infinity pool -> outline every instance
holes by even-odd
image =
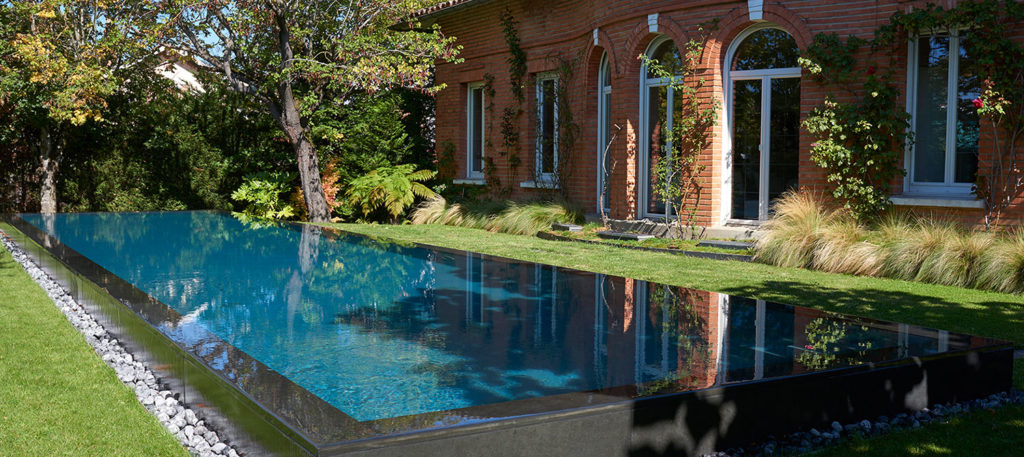
[[[244,222],[225,212],[62,214],[46,220],[40,215],[20,215],[21,219],[172,309],[172,318],[150,322],[172,341],[200,355],[213,370],[244,387],[253,371],[244,366],[253,359],[359,423],[378,425],[349,434],[356,438],[542,412],[545,404],[526,400],[588,391],[625,399],[711,388],[970,349],[993,342],[954,333],[838,315],[810,309],[446,249],[390,243],[327,229],[292,224],[272,225]],[[503,414],[500,407],[476,408],[503,404],[518,405]],[[433,412],[426,420],[396,421]],[[576,406],[609,401],[593,399],[577,401]]]

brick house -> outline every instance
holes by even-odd
[[[600,173],[602,159],[608,168],[605,206],[616,219],[656,218],[664,213],[664,205],[652,192],[650,165],[659,151],[659,131],[671,127],[673,94],[665,82],[651,76],[638,57],[643,53],[664,62],[678,57],[677,44],[685,43],[699,26],[714,18],[719,20],[702,54],[711,96],[722,103],[711,149],[703,152],[702,198],[697,204],[697,221],[701,226],[755,225],[769,216],[770,203],[788,188],[823,188],[826,173],[809,159],[812,138],[799,125],[810,110],[823,102],[827,90],[801,70],[796,59],[818,33],[827,32],[868,38],[896,12],[924,6],[924,2],[706,0],[689,2],[622,1],[450,0],[422,12],[424,24],[438,24],[463,47],[463,63],[437,65],[436,81],[447,85],[437,96],[437,138],[440,151],[446,147],[454,152],[457,184],[500,186],[513,198],[536,198],[556,187],[593,214],[598,212],[604,173]],[[888,64],[891,57],[906,71],[904,96],[916,130],[917,145],[903,157],[907,175],[894,184],[893,202],[899,208],[954,217],[972,225],[983,222],[984,203],[971,192],[976,170],[992,157],[991,136],[968,107],[978,95],[977,84],[963,84],[959,61],[967,58],[959,44],[969,33],[941,31],[909,41],[906,51],[897,56],[864,56]],[[510,54],[501,17],[507,13],[516,20],[526,66],[522,103],[516,104],[510,82]],[[570,155],[558,146],[558,110],[569,109],[578,128]],[[1024,198],[1018,197],[1004,216],[1004,223],[1019,223],[1024,217]],[[519,141],[510,148],[502,131],[517,128]],[[576,59],[575,70],[568,79],[560,68],[567,59]],[[507,107],[522,106],[522,116],[510,116]],[[518,167],[509,167],[510,156],[522,162]]]

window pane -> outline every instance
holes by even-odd
[[[738,47],[732,65],[732,70],[747,70],[798,67],[799,49],[793,37],[783,30],[768,28],[755,32],[746,38]]]
[[[471,100],[470,105],[471,114],[470,112],[470,158],[471,172],[482,172],[483,167],[483,88],[475,88],[470,91]]]
[[[608,61],[604,60],[602,63],[601,74],[601,84],[602,88],[611,86],[610,66]]]
[[[541,167],[540,172],[546,174],[555,172],[555,137],[556,121],[555,112],[556,108],[555,103],[555,80],[544,80],[542,83],[542,92],[541,109],[542,113],[541,126]]]
[[[769,201],[773,201],[787,191],[796,188],[798,183],[799,157],[800,78],[795,78],[771,79],[770,134],[769,174],[768,181]]]
[[[915,125],[914,182],[945,183],[946,117],[948,100],[949,36],[931,36],[919,38],[917,45],[918,57]]]
[[[662,43],[650,54],[650,58],[655,60],[666,70],[675,75],[681,75],[683,66],[682,61],[678,48],[670,39]],[[648,71],[647,78],[657,78],[652,72]]]
[[[974,58],[968,54],[963,44],[967,38],[967,33],[962,33],[960,37],[958,71],[957,114],[956,148],[954,182],[959,183],[975,183],[978,164],[978,141],[980,129],[980,119],[973,101],[980,97],[980,83]]]
[[[734,82],[733,101],[732,204],[732,218],[738,219],[759,220],[760,154],[761,130],[761,105],[762,95],[761,80],[739,80]]]
[[[648,153],[648,161],[649,167],[647,196],[647,213],[664,214],[665,208],[664,202],[655,196],[654,190],[660,183],[654,171],[657,164],[663,159],[667,142],[667,119],[668,87],[664,86],[648,87],[648,111],[647,115]]]

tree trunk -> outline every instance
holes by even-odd
[[[298,165],[301,185],[306,205],[309,222],[330,222],[330,209],[322,186],[317,154],[300,125],[298,137],[292,140],[292,145],[296,154]]]
[[[311,142],[306,133],[292,88],[292,83],[289,76],[281,79],[277,87],[279,105],[276,110],[271,102],[271,112],[285,131],[296,154],[301,185],[306,205],[309,222],[330,222],[330,209],[322,186],[317,155]],[[292,66],[293,52],[290,43],[290,30],[283,14],[278,14],[276,18],[278,30],[278,45],[284,70],[288,69]]]
[[[47,126],[43,126],[40,132],[40,140],[39,151],[41,155],[42,177],[40,196],[41,213],[46,214],[54,214],[57,210],[56,187],[56,175],[58,170],[59,152]]]

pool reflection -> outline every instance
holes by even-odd
[[[47,223],[29,214],[24,219],[175,310],[177,314],[153,324],[242,386],[259,369],[250,359],[228,356],[236,348],[361,422],[474,407],[575,392],[594,391],[629,397],[690,390],[923,355],[971,347],[970,337],[902,325],[839,316],[816,310],[452,250],[390,243],[311,226],[275,226],[237,220],[223,212],[129,214],[62,214]],[[422,420],[421,428],[437,422],[435,417]]]

